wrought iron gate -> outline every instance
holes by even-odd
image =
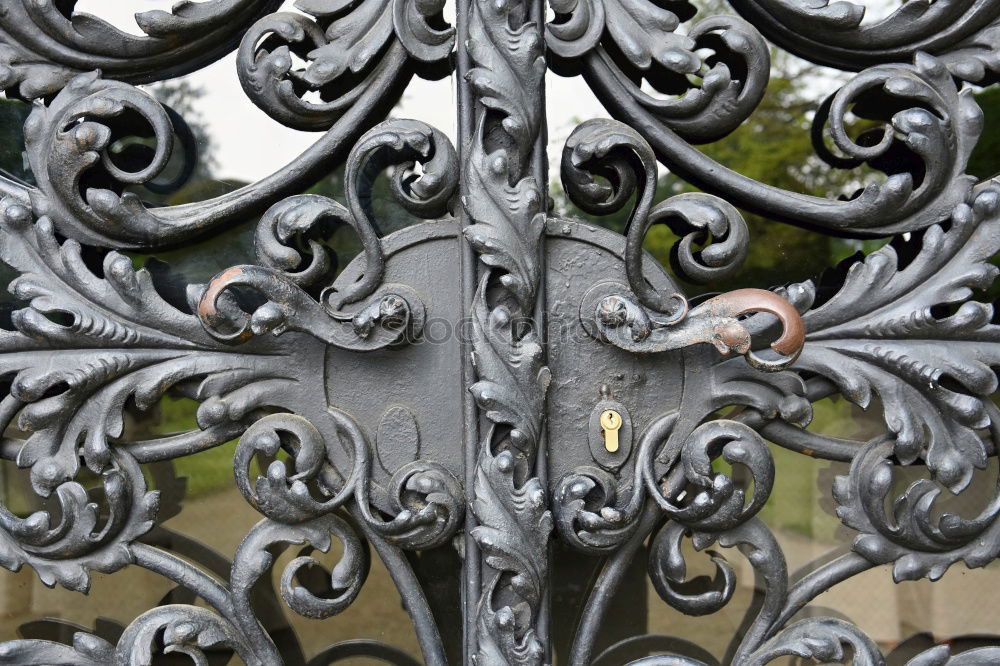
[[[24,126],[24,148],[34,183],[0,177],[0,258],[21,275],[8,288],[20,304],[0,336],[2,456],[25,470],[46,508],[27,513],[0,506],[0,565],[34,570],[43,582],[86,593],[92,572],[112,573],[132,564],[164,577],[188,593],[137,616],[115,641],[80,631],[67,643],[33,638],[0,643],[0,664],[150,664],[172,653],[202,664],[235,655],[247,664],[297,663],[270,631],[251,593],[286,546],[306,548],[281,572],[280,603],[305,618],[327,618],[350,605],[364,585],[373,546],[403,597],[427,664],[446,663],[446,634],[459,636],[456,661],[485,665],[550,663],[553,618],[572,615],[574,631],[561,663],[589,664],[613,597],[640,552],[664,603],[688,615],[712,614],[728,604],[736,588],[735,548],[746,557],[762,591],[725,660],[749,666],[791,657],[883,664],[879,645],[845,619],[800,615],[821,592],[885,563],[896,581],[941,577],[951,566],[985,567],[1000,553],[1000,493],[968,515],[939,508],[981,475],[995,477],[1000,333],[988,295],[1000,242],[1000,188],[965,174],[984,122],[970,88],[998,80],[1000,3],[995,0],[910,0],[878,22],[862,22],[863,8],[847,1],[729,0],[739,15],[697,20],[686,2],[636,0],[457,0],[455,28],[442,20],[443,0],[301,0],[299,12],[279,11],[276,0],[211,0],[140,14],[141,38],[74,11],[75,1],[6,0],[0,8],[0,83],[8,98],[34,101]],[[235,50],[242,87],[252,103],[286,126],[323,132],[300,158],[261,181],[201,203],[151,208],[132,190],[163,171],[185,123],[138,85],[182,76]],[[886,177],[847,198],[817,198],[771,187],[718,165],[693,146],[728,135],[755,111],[769,80],[768,38],[799,56],[856,74],[821,106],[814,121],[817,152],[834,169],[879,169]],[[147,467],[211,449],[237,437],[234,483],[263,519],[245,535],[224,577],[152,540],[162,497]],[[682,236],[674,254],[677,276],[710,286],[738,269],[753,241],[737,207],[822,234],[896,240],[852,264],[835,290],[821,294],[812,282],[691,298],[642,249],[649,227],[664,223]],[[843,552],[792,578],[778,542],[758,514],[771,495],[776,467],[768,443],[803,455],[850,464],[826,489],[849,536]],[[552,214],[548,189],[544,80],[548,65],[583,78],[615,119],[584,121],[564,143],[561,184],[578,206],[595,215],[633,207],[624,236]],[[189,285],[187,304],[168,301],[126,251],[180,246],[260,212],[254,264],[233,266],[204,285]],[[457,72],[459,145],[422,121],[382,120],[411,78]],[[445,627],[414,568],[414,553],[441,548],[460,555],[461,627]],[[833,395],[884,412],[884,435],[859,443],[810,431],[811,403]],[[197,430],[135,441],[125,435],[125,410],[150,408],[169,392],[198,400]],[[412,214],[431,221],[382,237],[370,203],[374,175],[391,165],[393,193]],[[551,581],[562,563],[586,555],[601,557],[597,578],[576,608],[551,603]],[[937,645],[912,658],[916,665],[1000,663],[1000,647]],[[345,224],[361,239],[362,254],[335,278],[325,238]],[[301,190],[346,158],[346,205]],[[653,206],[658,161],[705,192],[679,194]],[[686,544],[711,552],[717,574],[706,586],[687,581]],[[701,664],[711,658],[680,641],[634,663]],[[340,559],[320,595],[300,580],[336,542]],[[115,160],[115,140],[146,136],[147,160],[134,171]],[[431,321],[446,322],[463,334],[428,340]],[[858,137],[846,125],[852,111],[874,122]],[[385,646],[371,646],[370,656],[411,663]],[[308,663],[332,663],[351,651],[333,649]]]

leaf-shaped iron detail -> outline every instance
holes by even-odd
[[[974,290],[986,290],[1000,272],[989,260],[1000,248],[1000,194],[994,186],[986,186],[977,193],[972,203],[957,207],[948,230],[934,225],[922,237],[916,257],[901,270],[896,251],[890,244],[851,266],[841,290],[819,307],[803,313],[807,341],[798,366],[831,378],[847,398],[865,408],[876,393],[881,400],[887,425],[895,437],[894,452],[904,464],[923,458],[939,480],[957,493],[967,485],[974,470],[986,464],[986,449],[977,431],[993,423],[985,403],[998,386],[994,368],[1000,368],[1000,327],[991,323],[992,305],[974,300]],[[787,293],[802,306],[810,304],[815,290],[810,282],[790,287]],[[938,314],[940,308],[948,308],[950,313]]]

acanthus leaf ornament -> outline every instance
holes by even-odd
[[[56,93],[51,101],[35,109],[29,154],[32,170],[40,178],[37,188],[0,174],[0,192],[31,205],[36,215],[51,215],[60,233],[91,244],[123,248],[163,247],[259,213],[285,196],[306,188],[347,155],[346,143],[375,123],[399,94],[401,87],[413,74],[407,63],[408,49],[419,59],[439,61],[448,55],[444,47],[451,43],[451,28],[439,27],[440,6],[422,3],[414,13],[407,0],[401,0],[403,17],[395,18],[401,34],[388,39],[375,64],[360,81],[349,76],[333,101],[317,105],[302,100],[292,79],[302,74],[292,71],[288,46],[275,46],[275,38],[298,42],[323,31],[301,14],[266,14],[246,32],[237,59],[237,70],[252,100],[283,124],[326,130],[322,139],[291,163],[260,181],[212,199],[156,209],[147,208],[134,192],[121,192],[127,185],[147,184],[160,174],[171,152],[174,131],[165,109],[143,90],[104,74],[99,65],[66,75],[66,80],[44,94]],[[126,112],[139,114],[155,144],[155,157],[141,170],[132,174],[117,168],[108,149],[118,138],[110,128],[115,118]],[[201,21],[226,20],[228,11],[247,11],[246,3],[239,0],[217,0],[213,3],[188,3],[185,7]],[[84,173],[107,187],[77,189],[69,185]],[[58,68],[43,50],[31,53],[45,71]],[[363,12],[370,14],[379,4],[369,0]],[[403,25],[404,20],[419,21],[423,27]],[[341,7],[318,13],[340,15]],[[393,9],[383,4],[381,13],[388,16]],[[356,28],[348,15],[348,33]],[[280,52],[273,56],[268,49],[273,47]],[[387,19],[392,34],[392,16]]]
[[[399,54],[404,51],[423,62],[435,62],[446,58],[451,51],[454,29],[437,27],[441,7],[434,3],[417,3],[412,0],[369,0],[353,5],[337,1],[314,1],[296,3],[297,7],[311,16],[282,12],[271,14],[258,21],[244,35],[238,54],[240,79],[247,96],[270,116],[288,126],[304,130],[326,130],[355,104],[365,88],[373,81],[386,78],[392,68],[400,68]],[[303,97],[306,90],[319,92],[322,101],[308,101]],[[307,60],[307,66],[300,69],[295,67],[293,55]],[[355,83],[359,76],[364,83]]]
[[[442,214],[455,187],[457,162],[452,145],[440,132],[416,121],[387,121],[367,133],[359,141],[349,160],[346,178],[349,187],[348,208],[319,195],[300,195],[289,198],[267,210],[257,228],[256,245],[261,265],[234,266],[215,277],[201,295],[196,311],[211,333],[219,339],[237,343],[265,334],[279,335],[290,329],[305,332],[333,345],[358,349],[374,349],[401,342],[406,335],[419,336],[425,313],[419,296],[403,285],[383,285],[384,259],[381,243],[369,210],[363,203],[371,183],[363,184],[361,174],[386,160],[396,161],[398,169],[393,191],[400,203],[423,216]],[[324,287],[318,302],[303,289],[329,274],[330,260],[326,247],[318,240],[310,240],[311,259],[303,269],[296,268],[303,257],[289,243],[295,235],[315,229],[328,236],[340,223],[355,230],[364,249],[365,270],[362,279],[338,291],[331,285]],[[226,293],[237,285],[252,288],[268,299],[251,314],[227,306]],[[422,161],[426,170],[419,179],[404,181],[401,174],[417,160]]]
[[[543,116],[538,93],[545,73],[541,27],[532,17],[529,1],[471,0],[468,17],[468,51],[472,66],[464,76],[476,105],[471,118],[474,126],[463,171],[462,202],[470,223],[463,233],[485,267],[472,301],[472,355],[477,382],[468,387],[489,423],[482,431],[475,467],[471,507],[477,525],[470,531],[482,554],[481,586],[476,604],[476,662],[484,665],[537,665],[545,662],[549,647],[538,626],[548,578],[548,541],[552,526],[547,494],[537,476],[536,465],[544,437],[544,407],[550,372],[544,365],[544,350],[534,306],[544,285],[542,276],[546,199],[534,169],[536,144]]]
[[[957,207],[947,232],[937,225],[928,229],[921,240],[916,258],[900,270],[897,251],[889,244],[851,267],[840,291],[820,307],[803,313],[807,341],[799,365],[832,379],[846,398],[867,407],[875,393],[881,399],[887,425],[895,436],[894,453],[906,464],[920,457],[945,485],[960,492],[968,483],[974,470],[986,464],[986,445],[975,431],[993,426],[988,396],[996,390],[996,377],[992,369],[1000,363],[995,346],[997,327],[991,321],[993,306],[972,299],[974,289],[986,289],[998,275],[990,259],[1000,247],[997,227],[998,191],[991,185],[982,188],[971,202]],[[812,283],[790,286],[787,293],[804,308],[815,298]],[[938,306],[955,307],[954,314],[939,317],[933,309]],[[956,380],[962,390],[953,390],[944,378]],[[947,339],[947,354],[939,343]]]
[[[977,84],[988,84],[995,81],[1000,67],[997,55],[997,40],[1000,6],[991,0],[968,3],[951,2],[939,3],[905,2],[892,12],[876,21],[862,23],[868,8],[852,2],[818,2],[805,7],[785,0],[730,0],[730,4],[774,42],[813,61],[851,71],[856,71],[885,62],[910,62],[916,52],[923,51],[939,57],[955,77]]]
[[[629,0],[585,0],[578,2],[552,2],[555,15],[545,28],[548,47],[556,54],[570,61],[601,53],[625,93],[659,121],[689,141],[703,143],[714,141],[728,134],[748,116],[760,101],[768,80],[769,56],[764,40],[752,27],[736,17],[711,17],[698,23],[685,36],[677,33],[680,23],[678,12],[649,3]],[[636,82],[644,77],[660,95],[651,94]],[[715,52],[709,58],[703,54],[707,49]]]
[[[13,422],[28,435],[11,453],[19,466],[29,468],[32,485],[38,495],[57,497],[63,512],[56,526],[48,510],[20,519],[4,509],[4,528],[13,539],[5,547],[5,564],[15,569],[28,562],[48,585],[57,582],[74,589],[87,589],[90,570],[113,571],[131,562],[129,543],[152,527],[156,515],[157,493],[148,491],[137,461],[146,462],[219,445],[246,426],[246,415],[261,403],[254,375],[267,374],[281,354],[280,348],[236,358],[210,341],[195,318],[174,308],[159,297],[146,270],[136,271],[125,256],[112,252],[105,256],[103,278],[94,275],[81,257],[79,244],[71,240],[58,243],[47,218],[34,221],[25,206],[7,199],[0,203],[3,257],[24,272],[9,288],[29,305],[13,314],[15,331],[4,331],[3,369],[14,378],[2,410],[5,426]],[[170,387],[193,382],[206,410],[198,416],[203,429],[121,447],[125,403],[131,399],[142,408],[154,404]],[[103,479],[110,511],[106,524],[99,523],[97,509],[76,479],[82,461]],[[222,405],[235,398],[234,406],[212,416],[212,404]],[[69,316],[67,323],[57,323],[48,317],[62,314]]]
[[[742,16],[699,17],[687,3],[643,0],[553,0],[549,18],[537,0],[460,0],[452,29],[442,0],[301,0],[288,12],[267,1],[205,0],[136,16],[143,35],[130,35],[66,2],[15,0],[0,9],[0,85],[10,97],[34,101],[23,135],[34,186],[0,173],[0,259],[18,275],[8,287],[17,304],[0,334],[0,456],[21,468],[43,507],[20,513],[0,503],[0,567],[33,569],[43,584],[87,592],[93,575],[138,566],[175,586],[160,604],[107,632],[78,630],[66,644],[32,637],[0,643],[1,662],[148,665],[167,652],[197,663],[234,655],[250,666],[330,662],[357,654],[408,664],[414,657],[378,641],[346,641],[309,655],[269,623],[256,596],[310,621],[339,615],[361,598],[375,550],[411,617],[423,660],[438,666],[457,656],[478,666],[606,663],[616,651],[596,652],[612,596],[637,571],[675,612],[708,616],[728,607],[745,581],[732,556],[745,558],[761,592],[721,657],[727,664],[761,666],[788,657],[877,665],[890,658],[861,626],[807,609],[825,591],[885,564],[895,580],[939,579],[953,567],[985,568],[1000,556],[1000,489],[970,512],[952,510],[950,498],[965,499],[998,454],[1000,343],[988,292],[1000,272],[1000,188],[966,174],[985,120],[968,83],[989,84],[997,78],[997,0],[908,0],[883,20],[866,23],[856,2],[730,1]],[[155,191],[175,148],[191,149],[182,117],[139,86],[196,70],[231,52],[247,101],[284,126],[321,133],[300,157],[257,182],[204,202],[155,208],[141,201],[141,186]],[[765,38],[804,57],[856,73],[815,109],[816,168],[875,169],[885,177],[843,198],[803,196],[725,169],[693,146],[724,138],[757,110],[768,82],[771,58]],[[227,558],[202,561],[162,523],[182,511],[176,487],[162,484],[163,464],[234,441],[232,486],[261,518]],[[808,282],[689,296],[682,284],[736,279],[758,239],[741,211],[835,236],[894,239],[879,250],[849,260],[833,288]],[[851,540],[841,552],[793,574],[764,505],[781,501],[778,449],[849,464],[819,478]],[[598,216],[632,205],[622,234],[554,215],[548,187],[544,79],[549,69],[582,75],[616,120],[587,120],[574,129],[563,147],[562,186],[578,208]],[[174,297],[126,251],[176,246],[258,214],[253,257]],[[413,74],[433,78],[458,73],[458,151],[442,131],[416,120],[384,119]],[[885,432],[867,442],[832,437],[812,425],[815,402],[839,394],[862,409],[879,408]],[[141,440],[129,429],[127,412],[150,410],[167,395],[197,401],[196,428]],[[461,561],[460,646],[420,566],[428,552]],[[555,606],[556,567],[583,555],[601,558],[579,609]],[[908,666],[980,664],[1000,661],[1000,647],[940,644],[913,649]],[[374,179],[385,169],[392,197],[419,222],[387,236],[372,203]],[[702,666],[716,661],[702,649],[677,639],[665,653],[631,662]],[[676,234],[669,273],[643,250],[655,224]],[[656,202],[658,160],[699,189]],[[302,191],[345,159],[344,201]],[[115,157],[123,130],[144,139],[147,160],[129,171]],[[333,236],[343,228],[355,234],[361,252],[342,267]],[[618,445],[597,428],[608,409],[619,415]],[[715,577],[692,581],[692,558],[706,557]],[[455,339],[435,338],[431,323],[454,325]],[[569,652],[554,648],[560,622]]]
[[[91,14],[73,12],[71,3],[68,10],[56,3],[40,3],[29,0],[15,0],[0,10],[0,87],[25,99],[35,99],[56,93],[78,74],[100,69],[111,79],[142,83],[177,77],[208,65],[227,53],[239,36],[253,21],[277,8],[278,0],[215,0],[208,2],[178,4],[171,12],[155,10],[136,13],[136,21],[145,36],[132,35]]]
[[[975,179],[965,174],[968,157],[982,130],[982,114],[967,88],[960,91],[940,60],[923,53],[917,53],[912,64],[881,65],[864,71],[833,95],[832,102],[841,114],[864,97],[875,97],[871,107],[890,111],[890,116],[877,118],[885,124],[881,141],[872,146],[857,145],[843,130],[843,116],[833,118],[831,129],[839,148],[851,158],[851,164],[876,160],[892,147],[901,145],[912,151],[915,157],[906,161],[904,170],[888,173],[884,182],[869,185],[846,201],[803,195],[760,183],[723,167],[683,140],[682,135],[633,98],[606,55],[597,50],[586,55],[584,67],[598,97],[614,117],[632,126],[639,126],[660,160],[685,179],[739,207],[807,227],[826,229],[860,237],[919,230],[940,222],[969,197]],[[816,113],[813,123],[824,123],[828,118],[823,113]],[[902,100],[911,107],[892,113]]]
[[[679,349],[697,343],[712,343],[723,355],[735,350],[757,368],[778,371],[797,359],[804,341],[804,331],[798,311],[779,294],[757,289],[744,289],[719,295],[690,310],[687,299],[678,293],[660,294],[645,280],[643,240],[652,225],[658,223],[711,228],[718,242],[702,249],[699,263],[691,252],[692,235],[685,235],[675,247],[679,267],[689,279],[701,281],[711,275],[730,275],[744,261],[748,239],[746,225],[738,211],[721,199],[698,193],[677,195],[652,208],[656,179],[655,159],[651,147],[637,132],[615,121],[595,120],[578,125],[567,141],[563,154],[562,172],[568,194],[586,210],[604,214],[620,208],[634,192],[636,200],[626,228],[625,266],[629,287],[611,282],[598,283],[586,294],[580,306],[581,322],[588,333],[622,348],[645,353]],[[767,360],[752,350],[750,332],[736,317],[762,311],[776,316],[782,327],[781,336],[770,344],[779,357]],[[608,178],[611,184],[597,183],[589,170]]]

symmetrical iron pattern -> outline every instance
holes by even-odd
[[[1000,71],[1000,0],[908,0],[880,22],[862,23],[863,7],[850,1],[730,0],[738,16],[714,16],[685,27],[687,3],[629,0],[458,0],[454,30],[442,18],[443,0],[301,0],[299,12],[280,12],[274,0],[207,0],[137,15],[144,37],[127,34],[63,1],[7,0],[0,9],[0,85],[8,97],[31,101],[24,146],[35,185],[0,176],[0,258],[21,275],[8,288],[23,305],[0,336],[2,456],[30,472],[31,489],[58,508],[21,516],[0,505],[0,564],[14,572],[27,564],[46,583],[87,593],[91,574],[136,565],[164,577],[204,602],[160,605],[132,620],[116,644],[79,632],[70,644],[24,639],[0,644],[2,664],[151,664],[159,650],[207,663],[204,651],[229,650],[249,665],[291,663],[257,614],[250,592],[288,545],[342,552],[322,597],[298,580],[317,560],[302,554],[281,572],[280,599],[306,618],[325,618],[350,606],[363,586],[373,545],[404,600],[427,664],[447,662],[440,629],[407,552],[454,546],[462,556],[463,662],[481,665],[552,663],[549,596],[553,540],[604,559],[564,663],[593,662],[597,630],[632,560],[645,544],[651,583],[670,607],[695,616],[720,611],[736,590],[735,568],[715,552],[715,587],[691,593],[682,546],[739,548],[764,586],[763,600],[731,646],[728,663],[757,666],[788,656],[866,664],[885,663],[876,642],[842,618],[796,617],[821,592],[877,565],[891,564],[894,580],[937,579],[955,563],[981,568],[1000,555],[1000,488],[973,518],[937,509],[941,496],[962,494],[997,452],[1000,333],[991,304],[976,299],[998,276],[992,259],[1000,248],[1000,187],[965,174],[984,121],[968,84],[990,85]],[[278,123],[323,134],[298,159],[256,183],[199,203],[153,208],[132,191],[164,171],[183,121],[137,85],[186,75],[233,51],[246,96]],[[816,151],[836,169],[881,168],[884,180],[847,199],[823,199],[765,185],[721,166],[693,146],[726,136],[754,112],[769,80],[766,38],[796,55],[857,74],[819,108]],[[851,266],[837,293],[819,300],[811,281],[774,290],[740,289],[690,303],[666,273],[643,253],[644,238],[654,223],[680,231],[676,267],[688,281],[711,284],[739,269],[753,240],[736,206],[781,222],[848,237],[900,237]],[[143,467],[216,447],[237,437],[234,483],[262,519],[238,546],[227,581],[146,538],[163,515]],[[776,469],[767,443],[851,466],[829,489],[841,522],[855,534],[850,550],[793,581],[776,538],[757,514],[771,495]],[[550,215],[544,104],[547,59],[581,75],[616,120],[587,120],[566,141],[560,174],[568,196],[587,213],[606,214],[634,201],[625,236]],[[205,285],[189,284],[186,307],[162,299],[150,274],[121,251],[177,246],[259,213],[255,264],[231,267]],[[457,73],[459,146],[422,121],[382,120],[415,73],[433,75]],[[834,395],[884,411],[885,435],[858,443],[809,432],[813,402]],[[169,392],[198,400],[198,430],[141,441],[126,436],[125,406],[148,409]],[[430,221],[382,238],[370,202],[373,174],[390,167],[393,194],[411,214]],[[942,644],[911,659],[912,666],[1000,663],[1000,645],[958,652]],[[152,143],[148,165],[132,172],[115,163],[111,146],[139,126]],[[327,238],[342,225],[355,231],[363,251],[335,280]],[[346,205],[300,191],[346,158]],[[658,160],[706,193],[680,194],[653,206]],[[422,334],[429,317],[471,321],[470,337],[433,345]],[[844,120],[856,104],[881,115],[882,129],[853,139]],[[603,448],[598,416],[608,409],[621,415],[618,450]],[[668,666],[706,663],[681,650],[633,662]],[[407,665],[410,657],[373,642],[368,654]],[[336,646],[308,663],[325,665],[357,648]],[[894,480],[904,466],[924,475],[900,492]],[[86,467],[104,487],[96,496],[80,478]],[[716,458],[746,470],[742,478],[719,471]],[[253,460],[270,461],[261,477],[251,473]]]

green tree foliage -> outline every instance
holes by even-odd
[[[198,153],[194,171],[190,179],[192,181],[211,177],[217,166],[212,138],[206,127],[206,122],[199,101],[204,97],[204,89],[183,78],[158,83],[151,87],[150,91],[158,101],[172,109],[186,123],[197,146]]]
[[[982,180],[996,176],[1000,171],[1000,87],[989,87],[974,95],[984,114],[984,130],[970,157],[967,172]]]
[[[701,148],[704,153],[721,164],[757,181],[790,191],[830,198],[848,196],[868,182],[880,179],[874,171],[862,169],[840,170],[830,167],[817,157],[810,136],[812,119],[824,92],[840,84],[839,80],[809,65],[791,61],[787,55],[774,53],[775,67],[765,96],[751,117],[727,137]],[[888,239],[861,241],[833,238],[744,212],[751,238],[748,256],[742,269],[730,279],[706,286],[712,290],[726,290],[742,286],[767,287],[818,277],[821,270],[861,251],[867,253],[884,244]],[[985,130],[969,161],[968,172],[984,180],[1000,173],[1000,88],[990,87],[975,95],[985,115]],[[555,210],[559,214],[581,218],[619,232],[624,230],[631,206],[606,217],[593,217],[578,209],[558,186],[554,188]],[[666,266],[669,262],[670,250],[678,238],[666,226],[660,225],[650,230],[645,247]],[[696,189],[670,173],[662,173],[655,200],[661,201],[675,194]],[[872,124],[854,118],[853,131],[855,135]],[[691,294],[705,289],[685,284]]]
[[[776,55],[774,60],[782,66],[775,67],[765,96],[751,117],[727,137],[700,148],[706,155],[723,165],[757,181],[790,191],[824,197],[848,195],[862,185],[858,172],[832,169],[817,157],[810,138],[811,122],[822,95],[817,90],[829,89],[829,81],[822,82],[809,66],[788,63]],[[862,242],[831,238],[743,211],[751,237],[748,257],[742,269],[729,279],[706,286],[714,291],[744,286],[766,287],[818,277],[817,270],[834,264],[858,250],[876,248],[881,242]],[[583,218],[619,232],[623,231],[629,214],[628,208],[613,215],[602,218],[590,217],[573,205],[561,190],[557,189],[555,208],[562,214]],[[678,238],[665,225],[658,225],[649,231],[645,248],[666,266],[669,262],[670,250]],[[660,178],[655,201],[661,201],[675,194],[696,189],[671,173],[663,173]],[[696,285],[686,285],[690,293],[701,291]]]
[[[34,183],[24,152],[23,125],[31,109],[30,105],[20,101],[0,98],[0,172],[29,183]]]

